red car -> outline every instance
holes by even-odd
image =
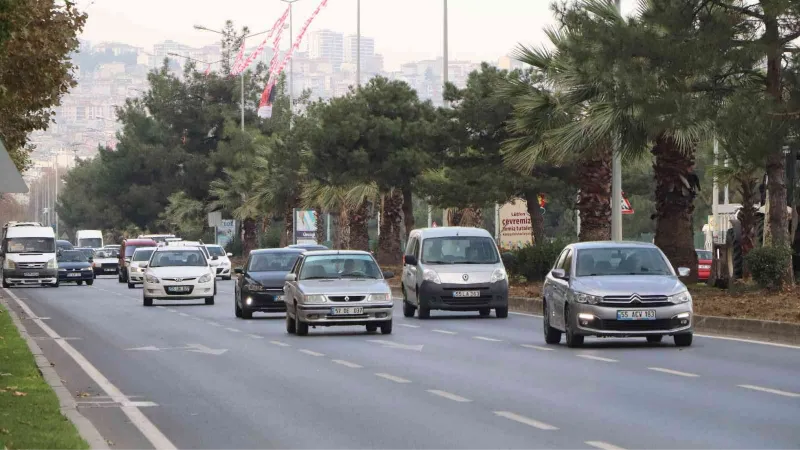
[[[127,239],[122,242],[120,249],[118,258],[119,266],[118,280],[120,283],[124,283],[128,282],[128,274],[127,270],[132,256],[137,247],[157,247],[158,244],[153,239]]]
[[[698,281],[705,281],[709,279],[710,274],[713,255],[712,256],[712,251],[701,249],[696,249],[698,260]]]

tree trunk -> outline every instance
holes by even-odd
[[[293,225],[294,213],[294,209],[293,205],[288,205],[284,210],[284,229],[280,239],[280,246],[284,247],[294,242],[294,238],[293,234],[294,232]]]
[[[367,202],[363,202],[360,206],[351,212],[349,224],[350,236],[349,248],[357,250],[369,251],[369,236],[368,232],[369,210],[369,206]]]
[[[317,243],[322,243],[326,241],[325,230],[325,214],[321,208],[315,208],[314,213],[316,217],[316,239]]]
[[[578,168],[578,178],[580,185],[580,194],[577,207],[580,213],[580,241],[598,241],[611,240],[611,189],[612,171],[611,167],[612,153],[610,145],[597,150],[593,153],[584,157],[580,162]],[[533,200],[533,205],[538,209],[538,198]]]
[[[757,209],[754,207],[758,200],[757,180],[747,176],[743,176],[738,179],[739,187],[739,191],[742,198],[742,208],[739,214],[739,217],[742,230],[741,235],[741,252],[743,259],[755,246],[756,224],[756,217]],[[743,279],[750,279],[750,274],[747,264],[743,264],[742,273]]]
[[[243,256],[247,256],[251,250],[257,248],[257,232],[256,234],[257,224],[255,218],[247,218],[243,220],[243,242],[242,240],[243,248]]]
[[[656,183],[655,197],[656,205],[656,226],[654,243],[662,250],[676,270],[679,266],[694,269],[684,281],[696,284],[698,261],[693,241],[692,217],[694,210],[694,193],[689,185],[687,175],[693,170],[694,160],[694,148],[689,152],[683,152],[672,138],[662,134],[657,139],[652,152],[655,157],[653,166]]]
[[[408,236],[415,226],[412,192],[411,187],[407,187],[402,190],[403,201],[402,210],[403,211],[404,229],[403,241],[407,240]]]
[[[403,200],[403,194],[398,189],[383,195],[383,207],[381,212],[380,231],[378,245],[377,260],[380,265],[396,265],[400,264],[402,256],[400,227],[403,220],[402,214]]]
[[[350,212],[346,207],[342,207],[340,211],[337,223],[336,243],[335,248],[338,249],[350,249],[350,219],[349,221]]]
[[[459,208],[447,208],[447,220],[448,226],[459,226],[462,220],[463,214],[463,210]]]
[[[544,219],[538,200],[539,192],[526,191],[523,195],[527,205],[527,210],[531,218],[533,245],[544,242],[545,238],[544,225]]]

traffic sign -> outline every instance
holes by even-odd
[[[630,202],[625,195],[623,191],[622,193],[622,204],[621,202],[622,210],[622,214],[634,214],[634,210]]]

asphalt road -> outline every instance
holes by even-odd
[[[368,334],[361,327],[312,329],[308,337],[287,336],[283,316],[258,314],[249,321],[234,318],[233,283],[220,281],[216,306],[159,302],[153,309],[141,306],[141,289],[131,290],[109,277],[89,286],[62,285],[59,289],[23,288],[11,290],[64,341],[60,344],[30,320],[24,320],[92,423],[119,449],[174,445],[179,448],[780,448],[800,447],[800,348],[699,337],[691,348],[676,349],[667,338],[662,345],[649,345],[642,340],[587,340],[586,348],[575,350],[560,346],[544,346],[540,317],[512,314],[508,319],[478,318],[476,314],[433,313],[432,320],[404,319],[397,300],[394,335]],[[76,349],[118,392],[86,375],[86,370],[65,353],[63,342]]]

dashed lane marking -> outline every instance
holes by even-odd
[[[190,315],[185,313],[179,312],[181,313],[177,313],[181,316],[186,317],[190,317]]]
[[[247,334],[247,336],[252,338],[255,339],[263,339],[264,337],[259,335],[253,334]]]
[[[602,441],[586,441],[585,443],[590,446],[603,450],[625,450],[622,448]]]
[[[376,376],[392,381],[398,383],[411,383],[411,381],[400,377],[385,373],[375,373]]]
[[[455,335],[458,333],[451,331],[438,329],[434,329],[431,331],[438,333],[450,335]]]
[[[583,358],[588,359],[605,362],[618,362],[618,360],[602,357],[586,354],[579,354],[575,356],[577,356]]]
[[[495,411],[494,414],[500,417],[502,417],[542,430],[550,431],[554,430],[558,430],[558,428],[554,426],[529,418],[511,412],[505,411]]]
[[[521,344],[519,345],[525,348],[534,349],[544,351],[552,351],[555,349],[542,346],[533,345],[529,344]]]
[[[297,351],[308,355],[320,357],[318,356],[326,356],[322,353],[321,353],[306,349],[301,349]]]
[[[492,342],[502,342],[502,340],[498,339],[491,338],[487,337],[479,336],[473,336],[474,339]]]
[[[453,401],[465,403],[470,402],[472,401],[468,399],[455,394],[450,393],[445,391],[437,390],[428,390],[429,393],[448,399]]]
[[[699,375],[691,373],[678,371],[664,368],[654,367],[648,367],[649,370],[651,370],[663,373],[680,376],[687,377],[699,377]]]
[[[759,386],[751,385],[738,385],[738,387],[763,392],[779,395],[787,397],[796,398],[800,397],[800,394],[769,388]]]
[[[398,324],[401,326],[409,328],[419,328],[421,327],[417,325],[405,324]]]
[[[237,332],[235,333],[241,332],[241,330],[234,328],[226,327],[225,329],[232,332]]]
[[[331,361],[333,362],[340,365],[351,368],[363,368],[363,366],[344,360],[339,360],[335,359]]]
[[[270,341],[271,344],[283,347],[289,347],[290,345],[290,344],[278,341]]]

